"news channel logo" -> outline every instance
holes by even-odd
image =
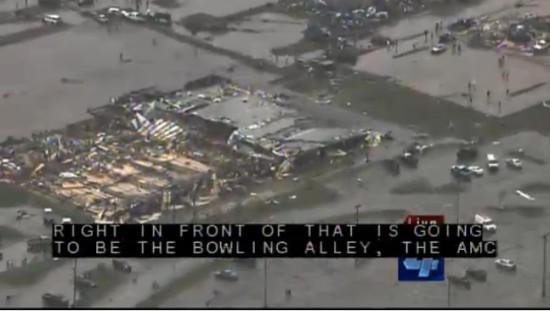
[[[444,281],[445,277],[444,266],[445,262],[444,258],[398,258],[398,281]],[[444,215],[409,215],[404,219],[404,224],[440,224],[444,223]]]
[[[398,258],[398,281],[445,281],[444,264],[445,262],[443,258]]]

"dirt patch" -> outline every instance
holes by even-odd
[[[531,182],[523,184],[520,188],[524,191],[530,193],[550,193],[550,183],[547,183],[535,181],[536,182]]]
[[[160,7],[167,9],[175,9],[180,7],[182,5],[177,1],[179,0],[153,0],[152,3]]]
[[[416,194],[428,194],[434,192],[434,188],[427,179],[423,178],[420,178],[412,180],[406,181],[399,184],[391,189],[390,188],[390,193],[395,194],[403,195]]]
[[[528,218],[537,218],[543,216],[546,212],[546,208],[542,206],[535,206],[513,205],[506,205],[502,208],[494,206],[488,206],[487,209],[494,213],[507,214],[514,214]]]

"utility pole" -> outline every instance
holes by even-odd
[[[546,267],[547,267],[546,263],[547,259],[546,256],[547,250],[546,252],[547,244],[547,238],[550,234],[550,233],[547,233],[542,236],[543,238],[543,254],[542,281],[542,298],[545,298],[546,296]]]
[[[461,183],[459,179],[457,179],[457,189],[455,207],[455,213],[456,221],[457,225],[459,223],[460,215],[460,194],[461,188],[460,190]],[[447,308],[451,308],[451,288],[452,286],[450,281],[448,278],[447,283]]]
[[[77,258],[74,259],[73,278],[73,308],[76,308],[76,304],[77,288]]]
[[[355,207],[356,212],[355,215],[355,221],[358,226],[359,223],[359,210],[361,206],[362,205],[358,204]],[[354,262],[356,269],[359,265],[359,259],[357,258],[356,257]]]
[[[266,309],[268,309],[267,295],[267,289],[268,271],[268,264],[267,257],[265,257],[264,260],[264,304],[263,308]]]

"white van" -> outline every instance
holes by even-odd
[[[487,154],[487,164],[489,171],[497,171],[499,168],[499,163],[495,155],[493,154]]]
[[[60,16],[58,15],[52,14],[48,14],[43,17],[42,22],[45,24],[53,25],[57,25],[62,23],[62,20]]]

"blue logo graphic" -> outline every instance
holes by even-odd
[[[444,270],[444,258],[425,258],[421,259],[413,258],[398,258],[398,281],[444,281],[445,277]]]

